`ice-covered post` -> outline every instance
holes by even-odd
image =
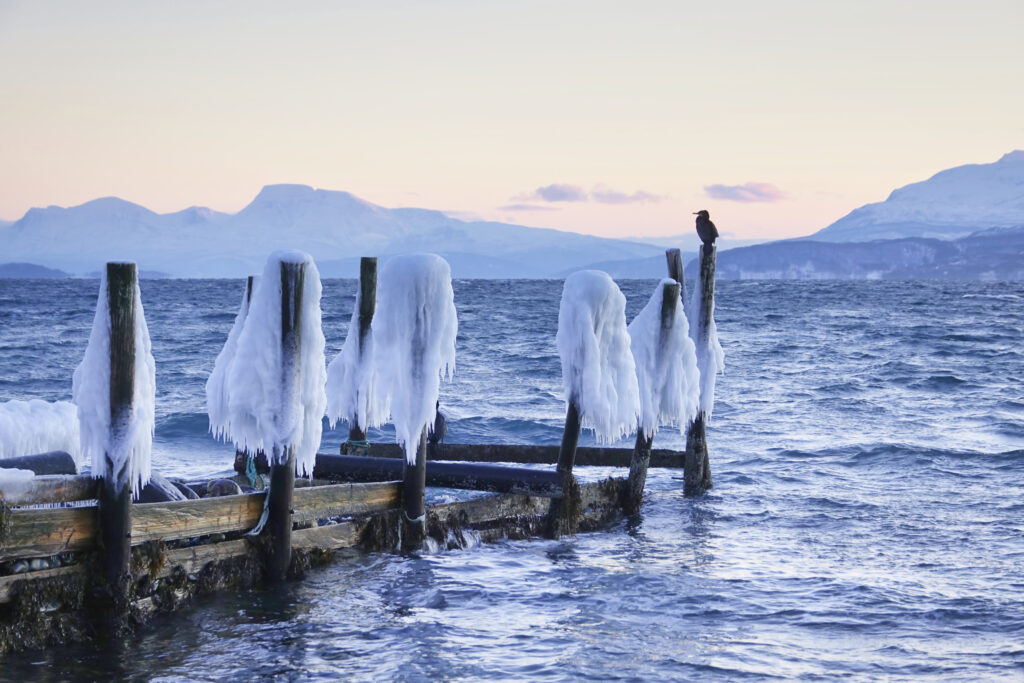
[[[267,574],[270,581],[280,581],[286,578],[291,558],[292,506],[295,477],[295,444],[281,444],[273,447],[270,469],[270,483],[266,505],[268,510],[267,524],[264,532],[268,538]],[[286,397],[299,395],[300,381],[299,360],[302,354],[302,306],[306,269],[305,262],[280,260],[281,303],[281,390]],[[287,400],[283,407],[288,411],[289,407]]]
[[[648,302],[628,328],[638,381],[641,406],[640,422],[623,503],[629,512],[637,512],[641,503],[653,439],[660,425],[678,425],[683,429],[695,418],[699,400],[699,377],[694,347],[680,301],[680,283],[668,277],[659,283]]]
[[[718,339],[714,316],[714,297],[716,254],[716,246],[704,243],[699,253],[699,273],[697,285],[693,291],[689,312],[690,332],[695,345],[700,375],[700,403],[698,412],[687,433],[687,441],[684,465],[684,494],[697,495],[712,487],[712,482],[706,438],[706,425],[713,410],[716,376],[724,367],[724,356]]]
[[[131,531],[131,499],[149,480],[154,416],[155,368],[138,287],[136,265],[132,263],[108,263],[102,280],[93,327],[83,361],[74,373],[72,394],[78,410],[83,455],[91,456],[93,477],[102,479],[98,494],[97,517],[101,573],[93,595],[114,634],[124,626],[129,607]]]
[[[641,416],[641,427],[638,431],[630,466],[625,504],[628,512],[636,513],[641,505],[654,435],[643,428],[643,416]],[[680,284],[676,282],[660,284],[661,298],[657,348],[664,354],[667,338],[672,329],[678,307]],[[631,334],[631,346],[636,354],[637,341],[634,341]],[[641,375],[638,370],[638,382]]]
[[[111,441],[115,442],[123,438],[130,425],[134,391],[135,359],[135,304],[134,297],[137,273],[135,263],[107,263],[108,300],[110,324],[110,417]],[[97,511],[103,567],[103,578],[111,597],[114,612],[120,616],[127,613],[130,572],[131,524],[131,484],[128,477],[129,462],[116,462],[108,451],[104,456],[104,464]]]
[[[419,549],[425,537],[425,508],[424,497],[427,435],[434,423],[441,378],[451,376],[455,368],[455,345],[457,334],[457,319],[449,264],[434,254],[395,256],[381,268],[378,305],[372,325],[373,355],[374,399],[368,403],[368,425],[381,423],[389,411],[395,426],[397,441],[403,445],[405,454],[403,474],[402,547],[406,550]],[[338,392],[332,382],[331,394],[353,396],[352,385],[359,385],[363,380],[358,373],[338,373],[338,378],[349,377],[347,389],[343,385]]]
[[[593,428],[598,441],[609,442],[629,434],[637,425],[640,412],[637,378],[625,321],[625,298],[610,277],[602,271],[587,270],[572,274],[565,280],[560,307],[556,341],[561,361],[567,413],[557,468],[561,480],[562,496],[552,505],[549,534],[554,537],[573,532],[577,525],[580,503],[577,483],[572,471],[580,428]]]
[[[261,521],[251,533],[264,539],[266,573],[270,582],[286,579],[291,560],[292,498],[296,474],[311,475],[320,441],[326,398],[324,391],[326,376],[320,308],[321,285],[318,272],[312,258],[302,252],[284,251],[271,254],[262,276],[255,286],[247,315],[237,338],[237,344],[226,370],[228,412],[225,431],[240,451],[265,451],[270,468],[270,480]]]
[[[376,305],[377,273],[377,257],[362,257],[360,263],[360,273],[358,309],[358,354],[360,358],[358,362],[364,362],[362,358],[365,345],[375,311]],[[365,425],[360,423],[360,417],[357,413],[350,425],[349,436],[349,442],[366,442],[366,432]]]

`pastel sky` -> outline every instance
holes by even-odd
[[[248,203],[264,184],[290,182],[350,192],[385,207],[416,206],[475,217],[610,236],[660,236],[693,230],[693,211],[708,208],[723,233],[745,238],[796,236],[815,232],[863,203],[883,200],[892,189],[959,164],[991,162],[1024,144],[1024,3],[1019,0],[673,1],[361,2],[0,2],[0,219],[16,220],[31,206],[72,205],[112,194],[164,213],[196,204],[234,213]]]

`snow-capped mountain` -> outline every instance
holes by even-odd
[[[787,240],[720,252],[717,259],[716,276],[720,279],[875,279],[898,280],[982,280],[995,281],[1024,280],[1024,227],[986,229],[955,240],[916,237],[866,242],[827,242],[805,239]],[[697,265],[695,260],[686,265],[687,278],[695,278]]]
[[[143,269],[166,272],[176,277],[239,277],[259,271],[268,253],[277,249],[299,249],[312,254],[325,277],[356,276],[360,256],[381,256],[427,251],[442,254],[450,263],[455,277],[552,277],[568,268],[612,259],[643,258],[663,253],[659,247],[568,232],[489,222],[470,222],[454,219],[441,212],[413,208],[386,209],[344,192],[323,190],[301,185],[273,185],[265,187],[247,207],[232,215],[197,207],[165,215],[117,198],[102,198],[71,208],[53,207],[31,209],[21,220],[0,228],[1,261],[24,261],[79,274],[98,271],[107,260],[134,260]]]
[[[995,163],[965,165],[941,171],[925,181],[911,184],[893,191],[886,201],[862,206],[807,239],[838,242],[862,242],[880,239],[894,239],[906,237],[931,237],[941,239],[956,239],[983,229],[1024,225],[1024,151],[1018,150],[1005,155]]]

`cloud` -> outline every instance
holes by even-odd
[[[543,206],[528,204],[512,204],[498,207],[499,210],[516,212],[535,211],[556,211],[560,210],[556,207]]]
[[[535,189],[531,192],[513,196],[512,200],[516,202],[525,202],[540,201],[552,203],[557,202],[580,202],[593,201],[601,203],[616,204],[653,202],[661,201],[664,197],[640,190],[632,193],[618,191],[603,185],[598,185],[589,193],[581,187],[564,183],[556,183]],[[514,204],[507,210],[539,210],[539,207],[527,204]]]
[[[768,183],[749,182],[742,185],[729,185],[715,184],[704,187],[706,196],[713,199],[744,202],[773,202],[784,198],[785,194],[778,188]]]
[[[629,194],[611,189],[604,186],[597,186],[592,192],[590,196],[595,201],[602,203],[615,204],[635,203],[658,202],[665,198],[664,197],[640,190]]]
[[[549,202],[566,202],[587,201],[587,192],[579,187],[574,185],[559,183],[549,185],[540,187],[529,193],[515,197],[513,199],[526,201],[537,200]]]

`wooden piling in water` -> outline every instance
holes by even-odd
[[[707,414],[700,412],[687,431],[684,479],[684,493],[689,496],[698,495],[712,487],[712,482],[706,438],[706,430]],[[704,244],[699,253],[699,282],[701,301],[700,314],[696,322],[696,329],[691,330],[691,335],[698,349],[705,347],[710,343],[708,330],[714,315],[714,297],[716,254],[716,246]]]
[[[581,426],[579,409],[576,396],[570,398],[556,467],[563,495],[552,502],[548,535],[553,538],[574,533],[580,510],[579,486],[573,473],[575,457]]]
[[[274,462],[270,468],[270,484],[267,503],[268,513],[267,522],[263,532],[267,539],[267,555],[266,559],[267,579],[274,582],[286,579],[291,560],[292,506],[295,476],[295,457],[294,448],[289,448],[286,453],[274,452]],[[294,396],[298,391],[300,376],[298,368],[302,345],[301,331],[302,319],[302,303],[305,274],[305,263],[280,262],[281,291],[282,389],[286,396]]]
[[[402,508],[402,551],[414,551],[422,547],[426,534],[425,520],[426,453],[427,437],[427,428],[423,427],[416,450],[416,460],[414,464],[410,464],[407,459],[403,459]]]
[[[236,462],[241,458],[243,463],[243,467],[240,473],[249,475],[247,466],[250,456],[256,460],[261,458],[266,463],[266,455],[261,451],[251,454],[246,451],[240,450],[236,450]],[[246,289],[246,305],[247,315],[250,307],[255,284],[255,276],[251,275],[247,276]],[[249,482],[255,485],[254,476]]]
[[[98,490],[97,517],[101,567],[100,580],[94,597],[98,600],[107,635],[115,635],[125,629],[129,606],[132,511],[131,495],[132,491],[131,464],[127,459],[123,463],[115,464],[109,453],[105,453],[102,480]],[[137,272],[135,263],[108,263],[106,272],[110,333],[109,343],[110,361],[109,394],[110,424],[110,444],[125,438],[130,424],[134,395],[135,359],[135,293]]]
[[[639,511],[642,501],[647,472],[649,466],[654,435],[649,436],[644,433],[643,424],[639,426],[628,477],[624,505],[628,513],[633,514]],[[659,349],[664,349],[665,338],[672,328],[677,308],[679,304],[681,284],[678,282],[664,285],[663,290],[659,332]],[[678,258],[679,250],[671,250],[667,254],[669,258],[669,269],[672,273],[672,258],[669,254],[674,251]],[[682,272],[680,268],[679,272],[680,278]]]
[[[666,256],[668,272],[668,277],[676,281],[680,286],[680,297],[684,294],[683,288],[684,282],[684,270],[680,250],[676,248],[666,250]]]
[[[360,289],[358,318],[359,328],[358,344],[360,358],[362,355],[365,338],[371,327],[376,305],[377,257],[362,257],[360,261]],[[366,442],[366,432],[360,421],[364,416],[356,415],[349,431],[349,442]]]

